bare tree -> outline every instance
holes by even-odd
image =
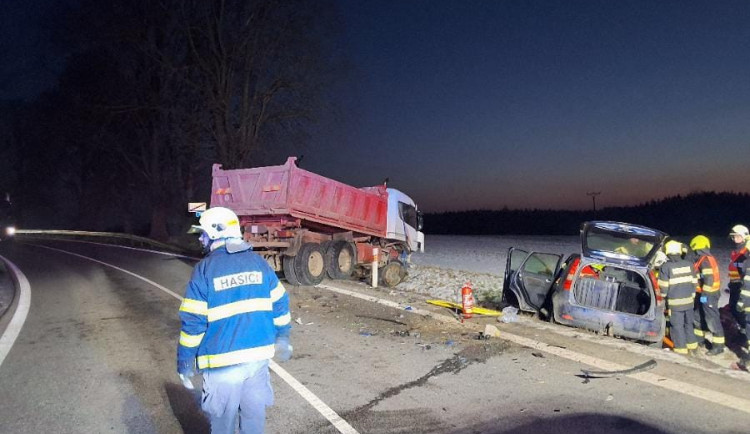
[[[65,198],[79,205],[78,224],[88,226],[94,209],[124,221],[124,226],[130,230],[134,216],[150,215],[150,236],[164,240],[168,235],[167,224],[171,216],[186,217],[184,203],[206,194],[211,180],[205,183],[211,162],[218,160],[231,168],[248,163],[262,151],[278,147],[283,138],[299,137],[324,109],[326,85],[336,70],[326,44],[336,32],[335,9],[325,0],[319,2],[260,0],[256,1],[234,0],[80,0],[59,34],[71,54],[55,94],[36,103],[34,109],[44,122],[27,122],[38,127],[24,139],[38,150],[47,145],[44,159],[27,158],[26,174],[54,172]]]
[[[338,26],[333,5],[325,2],[309,2],[302,0],[261,0],[257,1],[231,0],[194,0],[184,3],[185,20],[190,23],[186,33],[195,73],[191,82],[204,98],[209,117],[210,133],[215,143],[217,159],[227,167],[237,167],[250,163],[256,152],[274,145],[268,142],[270,135],[288,132],[298,136],[325,106],[324,89],[337,70],[334,53],[327,51]]]
[[[157,239],[167,239],[167,220],[184,188],[183,180],[178,178],[185,172],[176,164],[190,164],[185,158],[197,149],[199,140],[194,125],[202,110],[198,109],[191,89],[184,86],[185,75],[190,71],[187,65],[187,45],[180,30],[185,26],[179,20],[179,1],[115,0],[104,5],[100,2],[92,1],[83,5],[77,16],[82,30],[80,36],[85,49],[79,57],[88,57],[89,63],[102,63],[101,59],[112,66],[100,77],[88,77],[88,85],[84,95],[86,102],[93,111],[106,114],[107,128],[102,151],[115,155],[130,174],[130,182],[112,189],[112,194],[120,197],[133,208],[142,208],[142,202],[148,202],[151,216],[150,236]],[[128,190],[130,197],[123,197]]]

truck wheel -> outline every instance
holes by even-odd
[[[302,285],[313,286],[319,284],[325,276],[326,272],[326,260],[319,244],[311,243],[304,243],[295,258],[295,273]]]
[[[354,245],[344,240],[333,242],[326,251],[327,275],[332,279],[350,279],[353,273],[356,261]]]
[[[294,267],[295,257],[289,256],[282,256],[282,264],[284,276],[289,284],[296,286],[300,286],[301,284],[296,274]]]
[[[394,287],[404,280],[403,279],[406,275],[406,270],[402,263],[398,261],[391,261],[386,265],[379,270],[380,280],[383,285],[387,287]]]

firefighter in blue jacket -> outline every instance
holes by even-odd
[[[665,243],[665,250],[668,260],[661,267],[658,279],[659,286],[666,299],[667,306],[671,325],[670,334],[674,344],[674,352],[682,354],[697,350],[698,346],[693,327],[693,313],[694,297],[696,292],[697,278],[693,270],[693,264],[688,260],[682,258],[682,244],[672,240]]]
[[[280,361],[289,360],[293,349],[289,343],[290,319],[288,294],[266,261],[250,249],[250,245],[243,241],[237,215],[227,208],[215,207],[204,212],[200,218],[200,226],[193,227],[201,232],[201,242],[209,251],[208,255],[195,266],[179,311],[182,324],[177,352],[177,370],[186,385],[190,385],[189,378],[196,374],[196,363],[203,376],[202,409],[209,415],[212,433],[234,433],[239,422],[240,433],[263,433],[266,407],[273,404],[273,393],[270,381],[269,360],[275,356]]]

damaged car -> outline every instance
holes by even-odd
[[[605,334],[647,343],[661,344],[666,329],[665,304],[658,287],[654,262],[668,235],[660,231],[643,226],[613,221],[591,221],[583,224],[581,230],[581,252],[569,255],[564,261],[561,254],[530,252],[511,247],[508,253],[503,291],[504,303],[518,306],[520,310],[539,314],[543,318],[565,325],[582,328]]]

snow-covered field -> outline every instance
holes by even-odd
[[[499,300],[507,257],[508,248],[514,247],[529,251],[561,254],[565,257],[572,253],[580,253],[580,238],[576,236],[459,236],[427,235],[425,242],[425,253],[413,253],[412,258],[412,266],[406,281],[398,285],[397,289],[409,292],[414,292],[440,299],[458,301],[461,287],[467,280],[471,280],[475,293],[480,301]],[[726,272],[731,246],[726,240],[717,240],[716,247],[712,250],[718,261],[722,274],[722,286],[726,288]],[[690,239],[678,239],[685,242]]]
[[[579,236],[462,236],[428,235],[425,240],[425,253],[413,253],[412,264],[407,280],[397,286],[399,290],[418,293],[445,300],[459,301],[460,289],[467,280],[471,281],[475,294],[480,301],[495,300],[499,301],[507,258],[508,248],[514,247],[529,251],[538,251],[550,253],[568,254],[580,251]]]

